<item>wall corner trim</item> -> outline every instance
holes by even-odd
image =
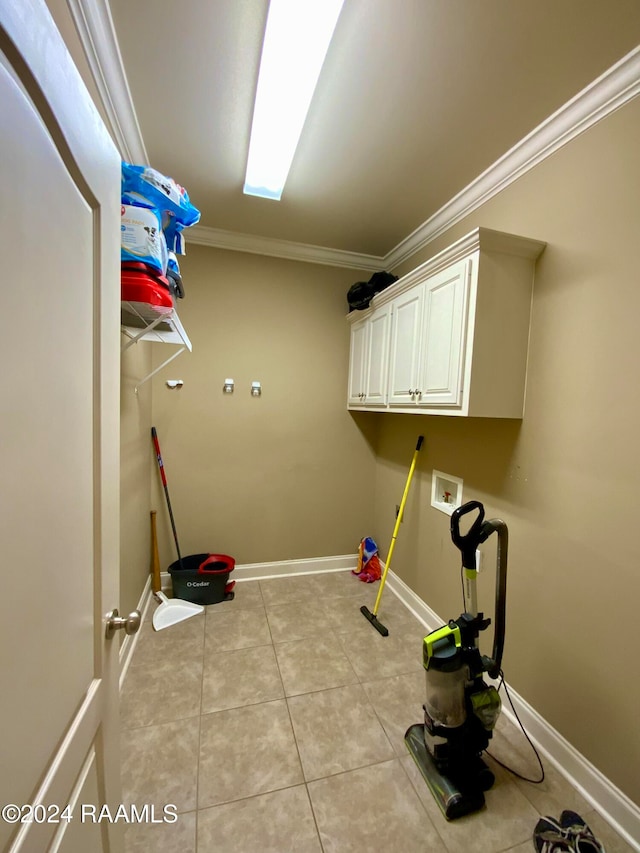
[[[266,256],[351,269],[379,271],[384,269],[382,257],[326,247],[222,230],[206,226],[197,225],[189,228],[185,233],[187,243]]]
[[[235,566],[232,579],[239,581],[266,579],[350,570],[356,568],[358,559],[358,553],[324,557],[320,557],[238,565]]]

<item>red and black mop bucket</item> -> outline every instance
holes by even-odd
[[[235,581],[229,581],[229,576],[235,565],[235,559],[227,555],[206,553],[185,556],[171,564],[168,569],[171,576],[174,596],[197,604],[208,605],[234,599],[234,591]]]
[[[168,487],[156,429],[152,427],[151,432],[171,523],[178,559],[169,566],[168,570],[171,575],[174,597],[197,604],[206,605],[233,600],[235,581],[229,581],[229,575],[235,567],[235,559],[225,554],[198,554],[185,556],[181,555],[173,513],[169,496]]]

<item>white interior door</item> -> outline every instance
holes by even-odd
[[[2,558],[0,597],[1,700],[0,705],[0,802],[5,808],[0,825],[0,849],[11,851],[120,851],[120,825],[95,822],[79,809],[86,796],[115,808],[120,799],[118,724],[118,639],[105,639],[105,616],[118,602],[119,500],[119,233],[120,159],[97,114],[42,0],[0,0],[0,185],[3,191],[0,242],[3,272],[0,359],[3,374],[0,401],[0,538]]]

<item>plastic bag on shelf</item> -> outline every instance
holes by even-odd
[[[151,167],[134,165],[122,161],[122,184],[121,191],[123,203],[154,208],[160,212],[163,228],[171,232],[195,225],[200,219],[200,211],[192,205],[186,190],[171,178],[163,175]],[[170,238],[168,242],[172,251],[176,251]]]
[[[121,262],[139,262],[149,265],[164,275],[167,270],[168,254],[165,236],[162,229],[160,215],[157,209],[126,204],[121,204]]]

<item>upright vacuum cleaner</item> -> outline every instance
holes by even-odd
[[[428,635],[423,639],[423,663],[426,673],[426,701],[424,705],[424,722],[410,726],[405,735],[405,743],[445,817],[451,820],[480,809],[485,803],[484,792],[494,784],[495,776],[480,756],[488,746],[501,709],[501,702],[496,688],[484,682],[484,672],[494,679],[500,675],[504,640],[508,532],[506,524],[498,519],[484,521],[484,507],[479,501],[471,501],[454,510],[451,519],[451,538],[462,554],[463,587],[465,613]],[[476,550],[494,532],[498,533],[494,635],[492,657],[482,655],[477,644],[479,636],[492,622],[477,610],[476,581],[477,577]],[[460,533],[460,520],[464,515],[478,511],[466,535]]]

